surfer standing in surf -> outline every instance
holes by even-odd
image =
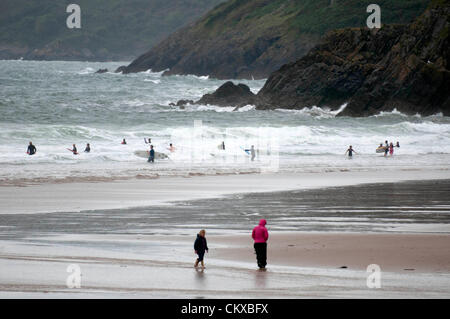
[[[78,154],[77,149],[75,144],[73,144],[73,146],[72,150],[71,150],[74,155],[77,155]]]
[[[37,151],[36,147],[33,145],[31,141],[30,140],[29,145],[27,150],[27,154],[30,155],[34,155]]]
[[[153,164],[155,156],[155,152],[153,148],[153,145],[151,145],[150,148],[148,162],[152,162]]]
[[[356,155],[356,151],[354,151],[354,148],[353,150],[352,145],[350,145],[345,154],[345,156],[348,152],[349,159],[350,157],[351,159],[354,152]]]

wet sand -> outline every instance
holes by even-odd
[[[221,197],[225,195],[260,192],[271,192],[354,185],[372,183],[384,183],[413,180],[427,180],[450,179],[450,170],[396,170],[388,173],[381,171],[352,171],[321,173],[271,173],[217,176],[198,176],[189,178],[177,177],[168,177],[146,180],[129,180],[110,182],[74,183],[33,185],[26,187],[14,187],[10,186],[0,187],[0,214],[31,213],[62,212],[69,212],[86,210],[113,209],[155,205],[179,201]]]
[[[12,192],[9,210],[0,212],[0,298],[450,298],[450,201],[449,197],[450,181],[442,178],[447,174],[436,172],[436,180],[366,184],[342,186],[357,180],[354,173],[333,175],[335,180],[318,177],[310,190],[306,176],[290,186],[303,185],[304,189],[284,190],[289,183],[277,186],[284,191],[263,193],[268,185],[258,185],[259,192],[234,194],[237,179],[226,180],[215,189],[212,182],[200,187],[202,178],[185,179],[192,187],[190,191],[209,186],[211,196],[227,189],[232,193],[216,198],[199,198],[144,207],[63,212],[51,211],[44,213],[38,211],[21,213],[16,211],[19,200]],[[261,217],[267,218],[270,233],[267,272],[257,271],[250,232]],[[206,256],[206,270],[194,270],[193,240],[200,228],[206,228],[210,251]],[[382,272],[381,289],[371,289],[366,286],[367,275],[366,268],[369,264],[379,264]],[[66,281],[68,277],[67,266],[77,264],[81,270],[81,288],[67,288]],[[36,207],[55,208],[63,202],[40,204],[38,190]],[[369,175],[360,176],[363,181],[393,179]],[[336,183],[336,187],[320,188],[320,184]],[[184,189],[172,181],[172,187]],[[256,176],[244,180],[256,181]],[[88,200],[81,205],[90,206]],[[108,187],[102,196],[108,195]],[[191,192],[185,192],[186,199]],[[53,194],[47,194],[49,201]]]
[[[300,267],[317,267],[330,269],[343,267],[356,270],[366,270],[369,264],[378,264],[382,270],[393,272],[404,272],[408,271],[438,273],[450,273],[450,234],[371,234],[349,233],[286,233],[279,232],[271,234],[268,244],[268,263],[272,265],[282,265]],[[212,237],[210,241],[229,245],[225,248],[218,248],[211,256],[226,260],[240,260],[248,262],[255,262],[251,239],[247,236],[222,236]]]
[[[363,234],[291,233],[272,233],[269,243],[269,263],[266,272],[257,270],[249,236],[208,236],[210,251],[206,256],[206,269],[193,269],[194,256],[191,242],[184,237],[173,236],[98,235],[60,236],[45,238],[40,240],[11,242],[0,241],[0,297],[5,298],[450,298],[449,256],[445,251],[449,242],[449,235]],[[381,289],[371,289],[366,286],[367,277],[366,266],[371,263],[378,263],[381,268]],[[81,288],[68,288],[66,284],[68,276],[67,267],[75,263],[81,269]]]

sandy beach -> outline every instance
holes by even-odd
[[[205,270],[193,268],[194,255],[185,238],[178,237],[138,236],[112,236],[104,235],[43,239],[38,243],[16,243],[5,246],[5,241],[1,241],[0,264],[2,270],[0,281],[0,296],[6,298],[228,298],[448,298],[450,294],[449,255],[445,253],[450,240],[450,235],[331,234],[273,233],[269,242],[269,267],[263,272],[257,270],[249,236],[209,236],[210,253],[206,257],[206,266]],[[366,284],[367,277],[366,266],[377,262],[381,268],[381,289],[369,289]],[[81,287],[72,289],[65,286],[68,276],[67,267],[74,264],[81,268]]]
[[[277,173],[251,174],[216,176],[197,176],[189,178],[177,177],[167,177],[155,179],[139,180],[123,180],[111,182],[46,184],[23,187],[14,187],[10,186],[0,187],[0,214],[19,213],[34,213],[67,212],[102,209],[113,209],[154,205],[179,201],[221,197],[225,195],[260,192],[270,192],[321,188],[326,187],[356,185],[361,184],[395,182],[413,180],[429,180],[450,179],[450,170],[417,170],[398,170],[386,172],[380,171],[352,171],[321,173]]]
[[[450,229],[448,192],[450,185],[447,171],[423,171],[419,170],[380,175],[375,172],[343,172],[339,173],[274,175],[269,174],[160,179],[101,183],[42,185],[23,187],[1,187],[0,242],[0,297],[5,298],[450,298]],[[268,268],[264,273],[257,270],[250,232],[261,217],[267,218],[269,231]],[[194,269],[193,241],[200,228],[206,228],[210,250],[206,257],[206,270]],[[381,269],[381,289],[367,288],[368,264],[378,264]],[[68,288],[69,265],[75,265],[81,269],[81,288]]]
[[[317,267],[330,269],[343,267],[355,270],[365,270],[369,264],[378,264],[382,270],[399,273],[409,271],[428,273],[450,273],[450,254],[448,253],[450,245],[450,234],[371,234],[349,233],[288,233],[272,233],[268,246],[268,257],[270,264],[300,267]],[[219,248],[211,256],[226,260],[240,260],[248,262],[254,262],[252,243],[250,236],[222,236],[213,238],[214,242],[227,243],[229,247]]]

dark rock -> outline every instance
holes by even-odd
[[[176,106],[184,106],[188,104],[194,104],[194,102],[195,101],[191,100],[181,99],[183,100],[179,100],[176,104]]]
[[[113,72],[118,73],[124,73],[125,69],[126,71],[126,66],[124,65],[119,67]]]
[[[450,115],[449,29],[450,3],[434,1],[424,14],[408,25],[384,25],[381,29],[373,30],[358,28],[337,30],[328,34],[323,41],[297,62],[285,65],[271,75],[257,96],[256,105],[258,109],[289,108],[299,109],[313,105],[330,107],[335,109],[347,101],[347,106],[338,116],[369,116],[384,111],[392,111],[395,107],[398,111],[408,114],[430,115],[441,112],[446,116]]]
[[[210,94],[206,94],[199,100],[194,103],[207,105],[206,104],[222,106],[234,106],[239,107],[250,104],[254,104],[255,99],[256,95],[252,93],[247,85],[241,83],[237,85],[230,81],[228,81],[218,88],[215,92]]]
[[[263,79],[286,63],[295,61],[308,53],[311,48],[316,45],[327,31],[340,27],[359,27],[365,25],[366,1],[342,0],[331,6],[327,6],[321,1],[307,1],[229,0],[220,4],[194,23],[189,24],[175,32],[132,62],[123,73],[140,72],[150,69],[155,72],[165,71],[163,75],[180,74],[208,75],[220,79]],[[407,23],[425,10],[428,0],[415,0],[413,6],[410,1],[384,0],[382,8],[390,14],[383,15],[383,23]]]
[[[108,69],[106,68],[104,69],[100,69],[95,72],[97,74],[107,73],[108,71]]]

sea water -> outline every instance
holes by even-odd
[[[240,108],[190,104],[184,107],[171,106],[170,103],[183,99],[197,100],[204,94],[212,92],[225,82],[205,76],[162,76],[162,72],[150,71],[126,75],[112,72],[123,63],[19,61],[0,61],[0,185],[67,181],[145,178],[170,175],[181,176],[249,173],[269,171],[316,172],[359,170],[377,170],[384,173],[394,170],[434,168],[432,169],[450,169],[450,118],[438,114],[428,117],[408,116],[396,111],[363,118],[338,117],[339,111],[307,105],[301,110],[257,110],[251,104]],[[149,145],[144,143],[144,138],[151,138],[156,151],[167,154],[169,158],[151,163],[135,154],[149,149]],[[395,144],[399,140],[401,148],[395,148],[394,157],[375,154],[375,148],[386,140]],[[264,80],[232,80],[248,85],[255,94],[264,84]],[[37,148],[37,154],[28,157],[26,150],[30,140]],[[351,160],[344,154],[350,144],[357,151]],[[74,155],[67,149],[75,143],[81,155]],[[249,150],[254,144],[256,157],[252,162]],[[108,68],[110,72],[99,74],[94,73],[99,68]],[[88,142],[92,148],[90,153],[82,152]],[[220,150],[218,145],[225,141],[226,150]],[[168,149],[170,142],[175,146],[175,153]],[[120,144],[123,138],[127,139],[127,145]]]

